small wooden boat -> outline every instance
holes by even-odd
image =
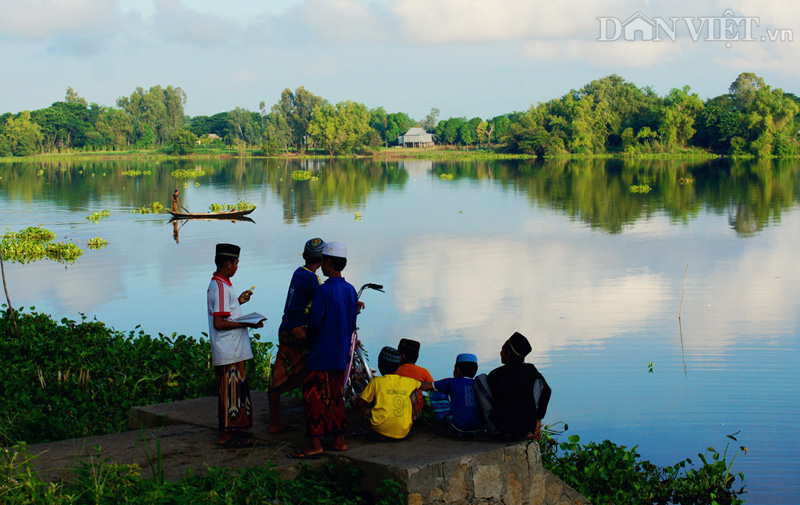
[[[177,212],[167,209],[167,212],[175,219],[241,219],[253,212],[256,208],[251,208],[253,209],[230,211],[199,213]]]

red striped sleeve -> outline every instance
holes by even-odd
[[[215,277],[217,285],[218,293],[217,292],[218,304],[217,311],[212,312],[212,316],[230,316],[230,312],[225,307],[225,284],[223,280]]]

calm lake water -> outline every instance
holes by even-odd
[[[422,341],[420,363],[438,379],[450,375],[457,352],[477,353],[482,373],[498,367],[500,345],[515,330],[527,335],[535,349],[531,356],[554,390],[545,424],[563,420],[583,441],[608,439],[637,448],[643,457],[663,466],[714,448],[724,450],[728,434],[739,433],[729,452],[746,445],[748,453],[738,455],[733,470],[745,472],[748,504],[800,504],[799,355],[800,329],[800,228],[798,163],[563,161],[430,162],[224,160],[181,163],[104,162],[0,165],[0,228],[15,230],[39,224],[82,246],[93,236],[109,240],[104,250],[88,250],[69,267],[49,261],[5,265],[12,302],[60,317],[92,316],[124,332],[140,324],[147,333],[206,333],[205,292],[213,267],[214,244],[221,241],[240,244],[244,250],[234,284],[240,291],[257,284],[250,308],[270,318],[261,334],[274,342],[291,273],[301,263],[302,243],[314,236],[346,243],[349,257],[344,276],[357,287],[369,281],[385,285],[386,293],[365,292],[360,335],[371,354],[406,337]],[[166,205],[175,187],[181,191],[181,204],[198,213],[213,204],[248,200],[258,206],[249,222],[192,221],[173,227],[166,216],[130,213],[156,200]],[[170,174],[177,168],[204,171],[194,179],[177,179]],[[290,174],[298,168],[313,171],[317,180],[294,181]],[[111,215],[94,224],[85,217],[106,208]],[[650,185],[648,194],[631,194],[630,185]],[[138,176],[122,175],[127,170],[142,171]]]

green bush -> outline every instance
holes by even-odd
[[[674,465],[661,468],[646,460],[642,460],[635,447],[629,449],[606,440],[598,444],[593,442],[582,446],[579,435],[568,436],[568,441],[560,443],[546,435],[541,443],[543,465],[595,504],[660,505],[674,504],[697,505],[740,505],[745,501],[737,497],[744,492],[744,484],[736,491],[738,475],[740,485],[744,479],[743,473],[732,474],[731,468],[738,454],[747,449],[741,446],[729,463],[726,458],[731,441],[737,441],[734,435],[728,435],[730,440],[723,455],[709,446],[710,459],[704,454],[699,455],[702,466],[693,469],[691,459],[686,459]]]
[[[171,154],[184,155],[192,153],[198,141],[198,137],[193,133],[187,129],[180,129],[172,133],[170,137],[171,150]]]
[[[0,367],[0,386],[6,395],[0,407],[0,445],[18,442],[34,443],[112,433],[126,430],[129,407],[215,395],[215,376],[210,357],[210,346],[208,340],[179,335],[152,337],[140,329],[124,333],[108,328],[101,322],[84,318],[79,322],[63,319],[59,322],[42,313],[17,311],[19,338],[15,338],[9,313],[3,310],[0,322],[0,353],[11,366]],[[253,343],[254,359],[248,361],[248,379],[253,389],[265,389],[268,385],[271,343],[260,343],[257,333]]]

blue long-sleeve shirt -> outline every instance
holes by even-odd
[[[311,344],[311,351],[308,358],[308,369],[317,371],[330,370],[345,370],[349,359],[350,346],[352,334],[356,327],[357,305],[358,300],[355,288],[341,277],[330,277],[318,288],[311,306],[309,324]]]

